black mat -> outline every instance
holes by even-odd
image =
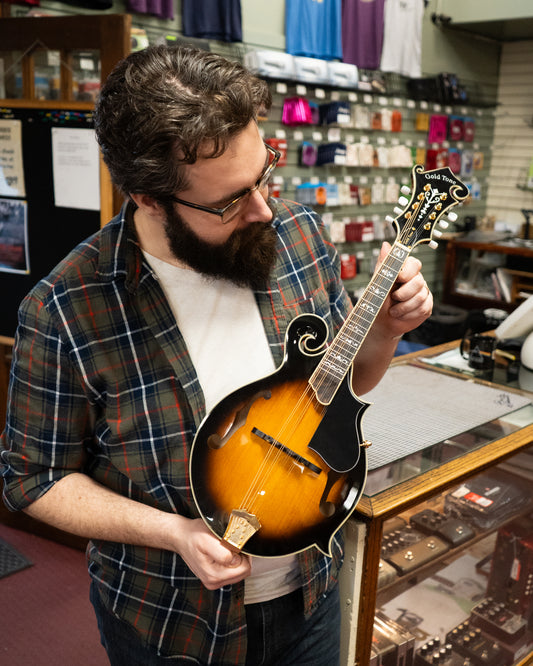
[[[0,538],[0,579],[28,567],[32,565],[32,563],[15,549]]]

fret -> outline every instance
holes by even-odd
[[[344,376],[346,368],[341,368],[336,365],[335,362],[326,360],[324,363],[323,370],[326,373],[330,376],[333,376],[339,378],[345,377]]]
[[[364,335],[366,331],[356,322],[351,320],[352,319],[347,319],[343,327],[339,333],[339,335],[345,335],[345,331],[349,331],[355,335]]]

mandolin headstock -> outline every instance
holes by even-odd
[[[456,218],[455,213],[448,214],[450,210],[468,197],[470,191],[448,167],[427,171],[420,165],[416,165],[412,171],[412,193],[411,198],[403,211],[395,209],[398,213],[397,217],[390,220],[395,227],[397,235],[396,241],[410,249],[422,242],[429,243],[430,247],[436,247],[437,243],[433,238],[441,236],[441,232],[435,229],[438,222],[442,228],[447,228],[448,222],[442,219],[447,213],[451,222]]]

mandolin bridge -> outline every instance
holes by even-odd
[[[291,449],[287,447],[272,437],[266,434],[254,426],[252,429],[252,433],[256,435],[278,449],[282,451],[302,465],[308,468],[312,472],[318,475],[323,471],[317,466]]]
[[[261,528],[261,524],[255,515],[243,510],[232,510],[228,525],[224,534],[224,540],[239,550],[241,550],[249,539]]]

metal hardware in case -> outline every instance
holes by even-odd
[[[523,618],[509,610],[504,603],[498,602],[489,597],[478,604],[472,609],[471,618],[472,624],[480,628],[488,635],[497,640],[508,642],[517,640],[524,635],[527,627],[527,623]]]
[[[446,642],[450,644],[455,651],[469,659],[474,666],[508,666],[511,662],[509,657],[496,642],[486,637],[481,631],[479,627],[473,627],[469,621],[465,621],[450,631],[446,636]]]
[[[374,633],[377,633],[387,638],[396,646],[394,666],[411,666],[414,658],[415,642],[415,637],[403,627],[391,619],[382,612],[377,611],[374,621]]]
[[[409,518],[412,526],[421,531],[430,534],[434,534],[440,537],[446,541],[453,547],[459,546],[474,537],[475,533],[471,527],[463,521],[458,518],[449,517],[430,509],[426,509]]]
[[[437,536],[428,536],[421,540],[402,549],[385,559],[394,566],[398,571],[401,576],[411,572],[449,550],[449,545]]]

